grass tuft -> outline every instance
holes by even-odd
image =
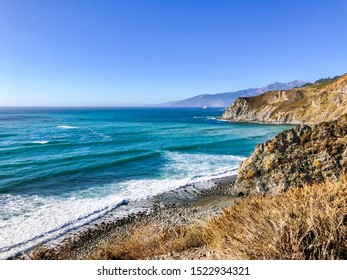
[[[181,252],[193,248],[199,247],[205,244],[202,236],[203,232],[201,228],[193,226],[191,227],[178,227],[171,229],[166,228],[160,230],[158,226],[154,223],[151,223],[144,226],[141,226],[130,232],[121,240],[114,240],[110,245],[109,241],[101,246],[98,251],[88,257],[90,259],[102,259],[123,260],[150,259],[161,255],[170,254],[176,252]]]
[[[326,260],[347,258],[347,185],[345,179],[338,183],[327,183],[301,188],[293,188],[283,194],[275,196],[249,196],[242,200],[240,204],[226,208],[223,214],[209,222],[204,235],[205,240],[209,246],[221,253],[222,258],[229,259],[274,259],[278,260],[289,259],[301,260],[312,259]]]

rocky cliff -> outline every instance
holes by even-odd
[[[331,121],[342,115],[347,113],[347,73],[326,83],[287,90],[272,91],[253,97],[243,97],[237,98],[234,102],[226,111],[221,118],[227,120],[237,122],[254,122],[277,123],[293,123],[297,124],[302,123],[318,123],[324,121]]]
[[[235,186],[233,190],[233,194],[266,193],[277,193],[290,187],[301,186],[306,183],[321,182],[327,180],[337,180],[342,174],[346,174],[347,170],[347,115],[344,115],[334,121],[322,123],[314,125],[299,125],[292,129],[284,131],[271,140],[257,146],[255,150],[251,156],[240,164],[237,178]]]

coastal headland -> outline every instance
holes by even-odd
[[[233,122],[248,122],[271,123],[277,124],[281,123],[304,124],[316,124],[325,121],[331,121],[336,119],[340,116],[347,113],[347,74],[345,74],[331,79],[320,81],[314,84],[306,85],[290,90],[271,91],[252,97],[243,97],[237,98],[234,102],[225,112],[221,118]]]

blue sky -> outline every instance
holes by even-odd
[[[137,0],[118,0],[111,1],[77,0],[0,0],[0,106],[106,106],[152,104],[181,99],[204,93],[215,93],[262,86],[276,81],[285,82],[297,79],[312,81],[322,77],[338,75],[347,72],[347,0],[334,0],[328,1],[310,0],[275,1],[237,0],[233,1],[213,0]]]

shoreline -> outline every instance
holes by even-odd
[[[68,233],[54,241],[50,241],[9,258],[10,259],[33,259],[39,250],[49,250],[49,259],[86,259],[88,255],[97,250],[101,244],[111,240],[117,240],[131,231],[147,224],[153,221],[160,229],[191,225],[193,224],[202,225],[213,217],[221,213],[223,208],[233,204],[241,199],[231,195],[231,189],[236,179],[236,175],[232,175],[197,183],[204,188],[195,189],[196,183],[187,185],[175,190],[155,196],[148,201],[147,209],[121,217],[115,217],[117,209],[84,226],[73,232]]]
[[[256,124],[275,125],[286,125],[290,126],[303,125],[307,125],[311,126],[319,123],[315,123],[297,122],[289,122],[273,121],[269,121],[251,120],[242,120],[228,119],[220,117],[218,117],[215,119],[222,121],[224,121],[232,123],[247,124]]]

